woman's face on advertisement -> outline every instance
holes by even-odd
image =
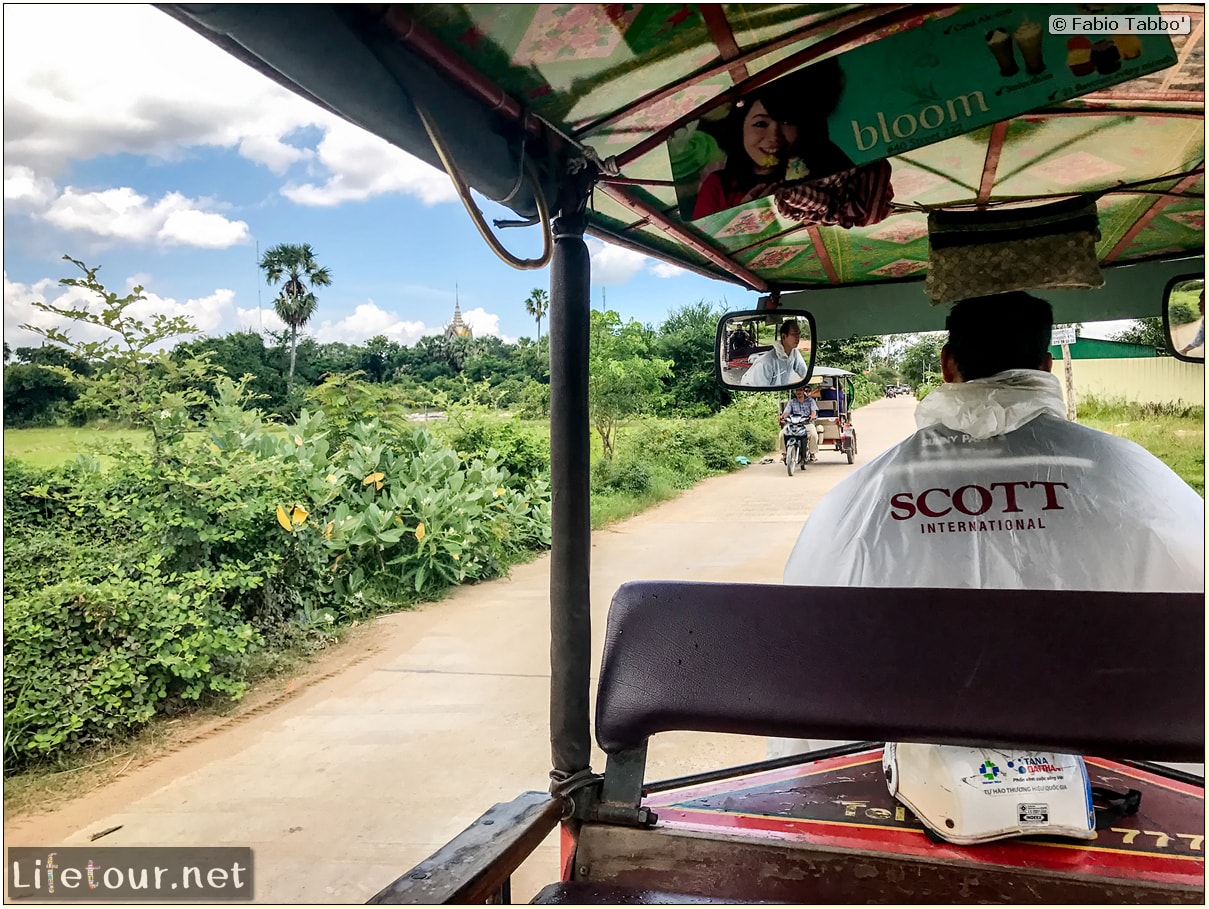
[[[752,104],[743,121],[743,144],[746,152],[753,162],[755,174],[768,174],[783,162],[789,149],[796,143],[799,128],[794,124],[776,120],[767,111],[763,103],[757,100]]]

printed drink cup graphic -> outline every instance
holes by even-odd
[[[1016,29],[1013,35],[1015,41],[1021,52],[1025,65],[1026,72],[1030,75],[1035,75],[1044,72],[1046,68],[1043,58],[1042,49],[1042,30],[1040,25],[1031,21],[1026,21]]]
[[[707,133],[697,130],[696,123],[676,132],[669,140],[668,147],[676,196],[680,204],[682,217],[691,218],[692,210],[704,173],[710,164],[720,159],[723,155],[714,138]]]
[[[1120,53],[1121,58],[1126,61],[1132,60],[1138,58],[1142,52],[1142,45],[1140,40],[1136,35],[1126,34],[1113,36],[1113,41],[1116,45]]]
[[[997,28],[986,34],[986,41],[989,49],[995,58],[999,66],[1001,76],[1008,77],[1015,75],[1020,71],[1015,59],[1011,35],[1001,28]]]
[[[1072,74],[1076,76],[1085,76],[1095,72],[1096,68],[1091,58],[1092,48],[1092,42],[1084,36],[1078,36],[1068,40],[1066,45],[1067,51],[1067,65]]]
[[[1093,44],[1091,50],[1091,60],[1099,74],[1106,75],[1117,72],[1121,67],[1121,54],[1118,46],[1113,39],[1102,39]]]

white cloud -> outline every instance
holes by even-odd
[[[47,195],[44,181],[60,175],[70,163],[119,152],[175,160],[191,147],[228,148],[282,176],[299,162],[315,168],[314,183],[287,184],[287,196],[303,205],[331,205],[394,191],[414,195],[429,205],[456,198],[446,175],[279,86],[183,25],[148,5],[83,4],[66,7],[49,4],[7,4],[3,32],[5,193],[33,203]],[[315,150],[289,140],[308,126],[326,134]],[[201,231],[213,244],[223,236],[222,226],[209,222]]]
[[[19,165],[5,165],[3,195],[6,211],[12,212],[17,211],[36,210],[44,207],[55,195],[57,191],[51,180],[38,177],[32,168]]]
[[[677,277],[687,273],[685,269],[659,260],[653,260],[648,270],[656,276],[664,279]]]
[[[5,271],[3,280],[4,296],[4,334],[11,347],[36,346],[43,342],[41,336],[20,326],[28,324],[45,329],[60,328],[74,341],[116,340],[117,335],[104,329],[71,321],[63,317],[35,308],[33,302],[39,301],[63,307],[98,311],[103,303],[98,296],[78,287],[65,287],[50,279],[42,279],[30,285],[10,281]],[[173,298],[161,297],[152,292],[144,291],[144,299],[133,304],[125,311],[129,315],[149,323],[153,315],[186,316],[201,333],[213,333],[230,315],[235,294],[231,289],[218,289],[209,295],[179,303]],[[128,288],[145,280],[147,276],[134,276],[123,282]],[[173,347],[176,341],[169,341],[164,347]],[[102,283],[107,283],[103,275],[97,274]]]
[[[128,186],[96,192],[80,192],[69,186],[38,217],[66,230],[91,233],[99,237],[137,242],[152,242],[168,245],[188,245],[209,248],[222,248],[250,241],[248,226],[244,221],[230,221],[221,215],[199,210],[199,203],[175,192],[167,194],[154,204]]]
[[[512,344],[516,343],[516,338],[501,334],[499,327],[499,318],[497,314],[489,313],[480,307],[462,312],[463,319],[471,328],[476,337],[487,336],[499,337],[502,341]]]
[[[4,37],[5,153],[8,162],[33,166],[53,177],[70,161],[123,152],[172,158],[191,145],[237,147],[250,158],[274,167],[295,154],[279,147],[279,139],[302,123],[316,123],[331,116],[278,86],[168,16],[148,6],[100,4],[70,6],[19,4],[6,7]]]
[[[418,197],[426,206],[457,199],[453,183],[447,175],[379,138],[340,120],[331,126],[317,148],[318,161],[328,169],[330,175],[322,185],[286,183],[281,193],[298,204],[312,206],[330,206],[393,192],[399,192]]]
[[[621,247],[605,243],[595,238],[586,238],[591,260],[592,282],[595,286],[620,284],[629,280],[642,269],[649,260],[647,256]]]
[[[319,343],[340,342],[358,345],[377,335],[383,335],[394,342],[412,346],[423,336],[437,334],[444,330],[444,324],[430,326],[422,321],[404,319],[396,313],[382,309],[371,300],[357,306],[350,315],[337,321],[325,320],[309,331]],[[499,328],[499,316],[479,308],[463,312],[463,318],[471,327],[476,337],[494,335],[509,343],[515,343],[516,339],[501,334]],[[239,310],[241,324],[255,325],[256,312],[252,310]],[[281,324],[273,313],[274,326],[270,326],[270,310],[265,311],[265,329]]]
[[[660,278],[674,278],[687,272],[683,269],[631,250],[590,237],[585,239],[591,260],[593,286],[623,284],[643,270]]]
[[[340,341],[351,344],[360,344],[372,337],[382,335],[401,344],[411,345],[424,335],[437,333],[440,329],[427,327],[423,322],[403,320],[396,314],[383,310],[371,300],[356,307],[352,314],[336,322],[324,321],[312,332],[316,340],[323,343]]]
[[[277,315],[272,306],[264,306],[258,309],[252,309],[238,308],[235,313],[235,330],[242,331],[252,331],[264,334],[282,331],[286,328],[285,324]]]
[[[239,155],[265,165],[275,174],[282,175],[294,164],[303,161],[313,160],[315,153],[309,149],[295,147],[284,142],[280,137],[261,135],[253,135],[240,138],[238,146]]]
[[[211,248],[223,248],[240,243],[246,243],[249,239],[248,225],[242,221],[233,222],[218,214],[191,209],[171,211],[156,236],[164,242]]]

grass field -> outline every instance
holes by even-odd
[[[142,430],[87,427],[56,427],[5,430],[3,436],[4,457],[14,457],[38,467],[49,467],[69,461],[79,455],[90,455],[99,456],[104,464],[104,449],[116,442],[126,441],[139,445],[147,445],[148,433]]]
[[[1205,495],[1205,421],[1204,408],[1155,404],[1128,404],[1122,401],[1104,401],[1091,398],[1078,403],[1079,423],[1129,439],[1145,448],[1165,463],[1201,495]]]
[[[1110,402],[1089,399],[1079,402],[1079,422],[1135,441],[1162,460],[1203,496],[1205,492],[1205,426],[1204,409],[1200,407],[1128,404],[1122,401]],[[4,431],[4,456],[18,458],[35,466],[46,467],[65,462],[80,454],[98,455],[103,465],[105,448],[118,440],[146,445],[147,433],[138,430],[85,427],[8,430]],[[674,489],[654,491],[639,497],[602,497],[593,503],[593,526],[598,527],[639,512],[677,493]],[[600,457],[600,444],[597,435],[592,433],[593,463]]]

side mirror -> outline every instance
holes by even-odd
[[[803,310],[748,310],[728,313],[721,318],[717,327],[715,347],[715,371],[718,382],[726,388],[753,391],[779,391],[804,385],[811,377],[815,362],[815,340],[817,332],[813,314]]]
[[[1204,276],[1187,275],[1176,278],[1168,284],[1165,291],[1163,307],[1163,322],[1164,334],[1169,352],[1178,359],[1186,362],[1205,363],[1204,294]]]

